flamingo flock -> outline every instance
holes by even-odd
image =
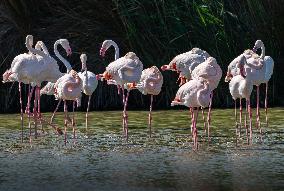
[[[98,80],[106,81],[108,85],[116,85],[118,90],[118,94],[122,95],[123,110],[122,115],[122,125],[124,135],[127,141],[129,136],[127,106],[130,92],[136,89],[144,95],[150,95],[150,105],[148,119],[149,135],[152,136],[152,112],[154,96],[158,95],[162,89],[164,79],[162,73],[156,65],[143,70],[143,64],[140,58],[133,52],[128,52],[124,56],[120,57],[118,44],[111,40],[105,40],[102,44],[100,54],[103,58],[110,47],[114,47],[115,51],[114,61],[107,65],[104,72],[96,75],[87,69],[87,54],[81,54],[80,57],[82,67],[80,72],[76,72],[72,67],[69,61],[62,56],[58,51],[57,46],[61,45],[68,56],[72,54],[72,50],[67,39],[60,39],[55,42],[54,47],[54,54],[64,65],[66,69],[65,73],[60,71],[56,59],[51,56],[46,46],[42,41],[38,41],[33,49],[33,35],[27,35],[25,42],[28,52],[19,55],[14,58],[10,68],[3,73],[3,83],[10,82],[19,82],[19,95],[21,117],[22,141],[23,137],[24,124],[23,122],[24,114],[27,114],[29,120],[30,140],[31,142],[32,126],[31,121],[33,118],[33,124],[36,138],[37,134],[37,126],[45,122],[51,126],[60,135],[64,133],[64,142],[66,145],[68,124],[73,128],[73,138],[76,139],[75,130],[75,117],[74,112],[75,108],[81,106],[81,101],[82,93],[88,96],[88,101],[86,115],[85,126],[87,131],[88,125],[88,115],[90,107],[91,97],[98,85]],[[204,123],[204,129],[207,133],[209,138],[211,118],[212,106],[214,91],[217,87],[222,77],[222,71],[216,60],[205,51],[198,48],[193,48],[192,50],[178,55],[171,60],[169,64],[161,66],[162,71],[173,71],[178,73],[179,88],[174,98],[171,103],[171,106],[182,105],[189,108],[191,115],[191,130],[194,150],[198,148],[198,139],[197,122],[199,110],[201,109]],[[270,56],[266,56],[264,44],[261,40],[257,40],[252,50],[248,49],[238,56],[229,64],[225,79],[225,82],[229,82],[229,90],[235,103],[235,116],[236,134],[241,136],[242,126],[242,99],[246,99],[246,108],[244,126],[246,130],[246,135],[251,141],[253,132],[252,123],[251,94],[254,86],[257,86],[257,102],[256,115],[257,127],[261,134],[261,129],[259,107],[259,87],[262,83],[266,84],[265,103],[266,124],[268,124],[267,109],[267,100],[268,82],[273,73],[274,61]],[[54,96],[58,103],[51,117],[50,121],[45,120],[40,111],[40,96],[45,95]],[[53,123],[57,111],[62,101],[64,104],[64,132]],[[27,84],[29,87],[25,112],[23,107],[22,92],[22,84]],[[72,101],[73,105],[73,114],[71,119],[68,114],[67,101]],[[240,99],[240,119],[239,124],[237,121],[237,99]],[[261,56],[256,53],[257,49],[262,49]],[[204,108],[208,108],[207,118],[205,117]],[[45,86],[41,88],[42,82],[47,82]],[[32,98],[34,98],[33,108],[31,109]],[[249,126],[247,123],[247,114],[249,119]]]

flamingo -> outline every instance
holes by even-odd
[[[131,83],[133,84],[128,84],[129,88],[134,89],[134,88],[139,90],[141,93],[145,95],[150,94],[151,96],[150,107],[148,119],[148,124],[150,135],[151,138],[151,134],[152,114],[152,108],[153,96],[159,94],[161,90],[163,82],[163,77],[161,73],[157,67],[156,66],[152,66],[152,67],[145,69],[142,72],[141,78],[137,84]]]
[[[239,68],[239,75],[235,75],[230,81],[229,86],[230,92],[236,104],[236,99],[240,98],[240,102],[241,104],[241,99],[244,98],[246,99],[246,109],[249,113],[250,129],[250,141],[252,138],[252,116],[250,104],[250,96],[253,88],[253,84],[252,73],[250,69],[244,67],[247,63],[245,55],[241,55],[237,57],[237,68]],[[241,111],[242,111],[240,106],[240,124],[241,122]],[[241,128],[240,126],[239,133],[239,137],[241,132]],[[236,117],[236,111],[235,113],[235,119]],[[246,125],[246,119],[245,121],[245,127]]]
[[[210,56],[207,52],[202,50],[198,48],[193,48],[192,50],[178,55],[174,57],[168,65],[164,65],[160,68],[164,71],[167,70],[175,71],[179,73],[179,80],[181,80],[180,85],[184,84],[187,81],[191,79],[191,74],[195,67],[206,60]]]
[[[106,71],[102,74],[97,75],[97,78],[99,78],[107,80],[114,80],[116,84],[122,87],[128,83],[135,83],[139,82],[143,68],[143,65],[139,58],[137,57],[135,53],[131,52],[128,52],[125,56],[118,59],[112,62],[106,67]],[[126,111],[128,100],[129,94],[129,90],[128,90],[124,100],[123,121],[123,129],[125,133],[126,137],[126,140],[128,140],[128,116]]]
[[[54,86],[55,95],[56,99],[60,99],[64,101],[64,115],[65,113],[64,122],[64,142],[66,146],[67,134],[67,119],[68,114],[66,101],[68,100],[72,100],[73,102],[73,112],[74,114],[75,100],[77,103],[77,107],[79,107],[81,103],[81,97],[82,81],[76,71],[72,70],[70,72],[59,78],[56,82]],[[74,137],[75,139],[75,136],[74,117],[73,120],[72,124],[73,128],[73,133]]]
[[[254,69],[258,70],[261,76],[255,83],[253,84],[257,86],[257,99],[258,115],[258,119],[259,117],[259,86],[261,83],[265,83],[266,84],[265,97],[265,107],[266,123],[267,127],[268,125],[268,115],[267,117],[268,110],[267,105],[268,83],[273,73],[274,64],[274,60],[269,56],[265,56],[265,48],[264,44],[261,40],[257,40],[253,48],[253,52],[256,52],[260,47],[262,51],[260,57],[260,58],[263,62],[265,66],[264,66],[261,68],[257,67]]]
[[[87,109],[86,116],[86,130],[88,127],[88,115],[90,103],[91,97],[93,93],[97,87],[98,83],[98,81],[95,74],[89,71],[87,71],[87,63],[86,65],[87,58],[86,54],[81,54],[80,58],[82,65],[81,72],[78,73],[78,74],[81,79],[83,83],[82,85],[82,89],[83,93],[89,96]]]
[[[208,81],[207,81],[200,79],[193,79],[180,86],[180,87],[176,94],[175,99],[172,101],[171,106],[178,105],[183,105],[187,107],[192,108],[192,125],[191,123],[193,137],[194,149],[198,149],[197,130],[196,125],[198,116],[199,108],[200,107],[201,107],[205,108],[209,106],[210,102],[210,96],[211,92],[210,87]],[[195,113],[194,108],[198,108],[196,112]]]
[[[208,57],[204,62],[195,67],[195,68],[192,72],[192,78],[194,79],[198,79],[205,80],[207,81],[211,92],[209,108],[207,118],[207,123],[208,125],[207,129],[208,133],[208,138],[209,136],[210,127],[211,117],[212,104],[213,94],[213,90],[216,89],[219,83],[222,76],[222,71],[220,67],[217,63],[216,59],[212,57]],[[202,112],[204,112],[203,109],[202,107]]]

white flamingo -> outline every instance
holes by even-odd
[[[248,68],[244,68],[247,63],[246,58],[244,55],[240,55],[237,59],[237,63],[236,67],[239,68],[239,75],[235,75],[231,80],[229,84],[230,94],[231,92],[232,97],[235,101],[236,104],[236,99],[240,98],[240,102],[241,104],[241,99],[244,98],[246,99],[246,109],[249,113],[250,129],[250,139],[252,139],[252,116],[250,104],[250,97],[253,87],[253,83],[251,70]],[[241,112],[242,110],[240,106],[240,125],[241,123],[242,117]],[[241,129],[241,125],[239,131],[239,135],[240,137]],[[246,122],[246,117],[245,120],[245,126],[247,129]],[[235,109],[235,119],[236,117],[236,107]]]
[[[87,71],[87,66],[86,61],[87,63],[87,58],[86,54],[81,54],[80,58],[82,65],[81,72],[78,73],[78,74],[81,79],[83,83],[82,85],[82,89],[83,93],[87,95],[89,97],[88,102],[86,116],[86,130],[88,126],[88,115],[90,103],[91,97],[93,93],[97,87],[98,83],[98,81],[95,74],[89,71]]]
[[[177,105],[183,105],[187,107],[192,108],[192,123],[191,127],[192,131],[194,146],[195,150],[196,149],[198,148],[197,139],[197,132],[196,123],[197,123],[199,107],[201,107],[205,108],[209,106],[210,101],[210,97],[211,91],[208,82],[200,79],[193,79],[180,86],[180,87],[176,94],[176,96],[174,100],[173,100],[171,104],[172,106]],[[194,108],[197,108],[197,112],[194,111]]]
[[[142,94],[147,95],[151,95],[150,107],[148,119],[148,124],[150,135],[151,138],[151,132],[152,132],[151,128],[152,120],[152,108],[153,96],[159,94],[161,90],[163,82],[163,78],[162,74],[156,66],[152,66],[152,67],[145,69],[142,72],[141,78],[137,84],[133,83],[132,84],[128,84],[129,88],[133,89],[135,88],[139,90]]]
[[[180,85],[184,84],[184,83],[192,78],[191,74],[195,67],[206,60],[210,56],[207,52],[202,50],[198,48],[193,48],[192,50],[185,53],[180,54],[174,57],[168,65],[164,65],[160,68],[164,71],[167,70],[175,71],[179,73],[179,80],[181,80]]]
[[[135,83],[139,82],[143,68],[143,64],[142,63],[136,55],[136,54],[132,52],[128,52],[125,56],[118,59],[112,62],[106,67],[106,71],[102,74],[97,75],[97,77],[102,79],[109,80],[115,80],[116,83],[122,87],[128,83]],[[126,95],[124,100],[123,121],[123,129],[125,133],[127,141],[128,139],[128,116],[126,111],[128,100],[129,95],[129,91],[127,91],[127,95]]]

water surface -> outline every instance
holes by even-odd
[[[240,140],[235,137],[234,110],[214,110],[213,114],[210,143],[204,133],[201,115],[199,115],[199,151],[193,151],[191,142],[189,112],[185,110],[181,111],[153,111],[153,137],[149,138],[147,126],[147,112],[129,111],[129,140],[127,143],[122,135],[121,118],[121,112],[117,111],[101,112],[90,112],[90,125],[87,132],[84,126],[84,113],[76,113],[77,130],[76,139],[72,138],[72,128],[68,129],[68,144],[64,145],[63,136],[57,136],[50,127],[44,126],[45,133],[40,132],[41,136],[29,143],[28,135],[29,131],[25,128],[25,138],[22,144],[20,140],[20,130],[19,115],[0,115],[0,190],[284,190],[284,109],[276,108],[269,111],[269,127],[265,127],[263,113],[261,117],[264,131],[262,137],[254,126],[254,136],[252,145],[247,145],[245,133],[244,131]],[[63,124],[61,112],[55,120],[61,128]],[[45,118],[49,117],[51,113],[45,113]],[[27,128],[27,119],[24,124]]]

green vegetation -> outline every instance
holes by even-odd
[[[184,0],[180,1],[170,0],[165,1],[159,0],[150,1],[146,0],[108,0],[104,1],[92,0],[60,0],[56,1],[48,0],[39,1],[35,0],[7,0],[0,3],[1,10],[0,15],[0,61],[1,65],[0,72],[2,73],[9,67],[12,60],[18,54],[26,51],[24,44],[24,37],[28,34],[33,34],[36,40],[43,40],[51,51],[55,40],[63,37],[69,39],[74,53],[70,60],[75,69],[80,69],[79,53],[87,52],[89,69],[96,73],[101,73],[109,61],[113,60],[113,52],[109,51],[105,60],[101,59],[98,54],[101,41],[108,39],[113,39],[120,45],[122,55],[129,51],[135,51],[143,62],[145,68],[154,65],[160,66],[168,63],[175,55],[189,50],[195,47],[200,47],[217,59],[225,74],[228,63],[245,49],[253,47],[255,40],[262,39],[266,46],[266,53],[275,59],[275,68],[273,77],[270,82],[269,95],[269,105],[274,106],[279,106],[284,104],[282,97],[284,88],[280,82],[284,79],[281,75],[283,56],[283,25],[284,9],[280,0],[244,0],[238,1],[218,0],[214,1],[204,0]],[[115,87],[108,87],[104,84],[100,83],[92,100],[91,109],[116,109],[121,108],[121,98],[117,95]],[[164,109],[170,107],[170,101],[174,96],[178,87],[174,79],[176,75],[170,72],[164,72],[164,86],[160,95],[156,97],[154,108]],[[17,85],[0,84],[1,107],[0,112],[18,112]],[[232,106],[232,100],[228,90],[228,86],[222,78],[214,97],[214,105],[218,107],[227,107]],[[149,98],[134,91],[131,96],[129,105],[131,109],[147,109]],[[53,110],[55,105],[54,98],[50,96],[44,96],[42,109],[46,111]],[[87,99],[83,98],[83,105],[86,105]],[[254,91],[252,98],[256,97]],[[64,69],[62,63],[60,68]]]

